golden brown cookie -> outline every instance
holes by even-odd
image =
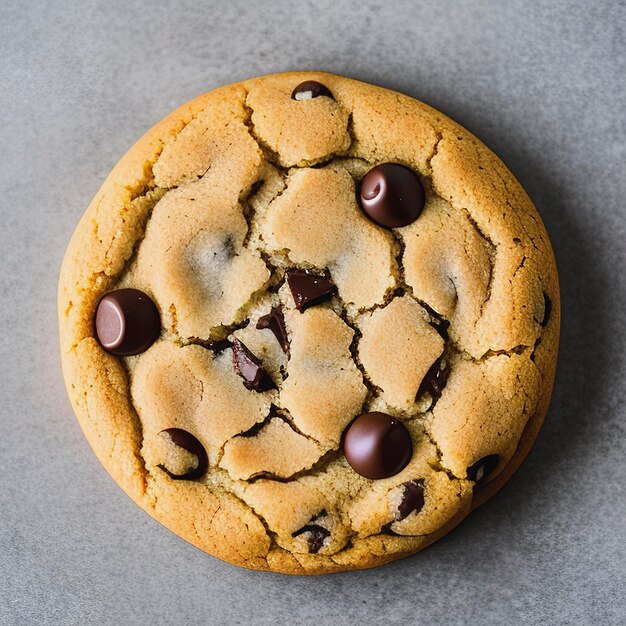
[[[94,451],[113,478],[144,510],[182,537],[216,557],[244,567],[298,574],[313,574],[376,566],[415,552],[442,536],[497,490],[524,459],[544,419],[553,385],[559,330],[559,293],[554,257],[542,221],[526,194],[500,160],[468,132],[427,105],[397,93],[331,74],[306,72],[267,76],[217,89],[184,105],[152,129],[120,160],[88,208],[68,246],[59,285],[60,333],[65,380],[76,414]]]

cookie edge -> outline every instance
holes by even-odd
[[[71,386],[76,367],[82,366],[76,356],[77,344],[67,351],[67,340],[72,332],[66,317],[67,294],[80,277],[75,264],[75,251],[86,243],[101,201],[115,184],[128,189],[144,188],[150,181],[146,173],[146,164],[153,165],[158,157],[158,145],[164,146],[171,139],[215,98],[230,94],[256,79],[251,79],[210,91],[182,105],[145,133],[126,153],[107,177],[81,219],[72,236],[61,267],[58,297],[59,326],[61,343],[61,357],[65,383],[74,411],[92,449],[108,473],[130,498],[159,522],[146,494],[145,478],[123,472],[117,459],[107,456],[98,444],[98,436],[85,405]],[[551,263],[545,270],[554,293],[551,318],[542,334],[536,362],[543,378],[537,408],[526,424],[514,455],[500,473],[474,496],[470,512],[482,505],[500,489],[520,466],[534,443],[548,410],[555,377],[560,326],[560,300],[557,271],[553,251],[542,221],[529,198],[527,209],[534,212],[539,228],[543,231]],[[338,564],[329,556],[318,567],[304,568],[289,554],[280,549],[273,548],[272,565],[262,569],[291,574],[319,574],[375,567],[416,553],[444,536],[469,514],[464,511],[436,532],[426,536],[410,538],[410,548],[345,564]],[[438,120],[444,122],[475,141],[482,157],[503,169],[510,183],[527,198],[525,193],[517,181],[496,155],[464,128],[422,102],[415,100]],[[383,89],[360,81],[319,72],[291,72],[273,76],[307,78],[322,78],[326,76],[358,84],[361,89]],[[119,408],[102,401],[96,419],[99,423],[120,417]],[[249,567],[237,554],[212,554],[217,558],[239,566],[259,569],[258,564]],[[97,367],[106,369],[111,364],[105,354]],[[80,342],[90,339],[84,336]],[[132,414],[124,416],[132,420]]]

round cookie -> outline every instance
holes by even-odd
[[[394,92],[330,74],[307,72],[267,76],[214,90],[179,108],[145,135],[115,167],[88,208],[70,242],[60,275],[59,310],[63,370],[71,402],[92,448],[109,473],[136,503],[171,530],[210,554],[239,566],[297,574],[315,574],[376,566],[416,552],[441,537],[502,486],[529,451],[547,410],[555,372],[560,316],[558,283],[553,253],[541,219],[524,191],[499,159],[466,130],[423,103]]]

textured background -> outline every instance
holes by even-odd
[[[0,371],[0,623],[109,624],[147,623],[430,624],[612,624],[626,621],[626,569],[625,282],[626,255],[625,2],[368,2],[279,2],[170,0],[165,2],[15,2],[0,0],[0,221],[2,357]],[[420,555],[377,570],[316,578],[294,578],[239,570],[208,557],[152,521],[121,493],[97,462],[74,419],[63,388],[56,337],[55,291],[61,258],[73,228],[104,177],[131,143],[175,106],[212,87],[260,74],[301,68],[329,70],[403,91],[434,105],[470,129],[500,155],[524,185],[543,216],[555,246],[563,293],[563,333],[557,384],[547,423],[526,464],[498,496],[443,540]]]

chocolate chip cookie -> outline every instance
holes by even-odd
[[[292,73],[263,77],[214,90],[179,108],[145,135],[118,163],[92,202],[69,243],[60,276],[59,307],[63,368],[70,399],[89,442],[108,472],[142,508],[180,536],[218,558],[249,568],[309,574],[372,567],[417,552],[450,530],[502,486],[526,455],[546,414],[553,383],[559,331],[559,291],[552,249],[540,218],[526,194],[500,160],[466,130],[423,103],[385,89],[325,73]]]

